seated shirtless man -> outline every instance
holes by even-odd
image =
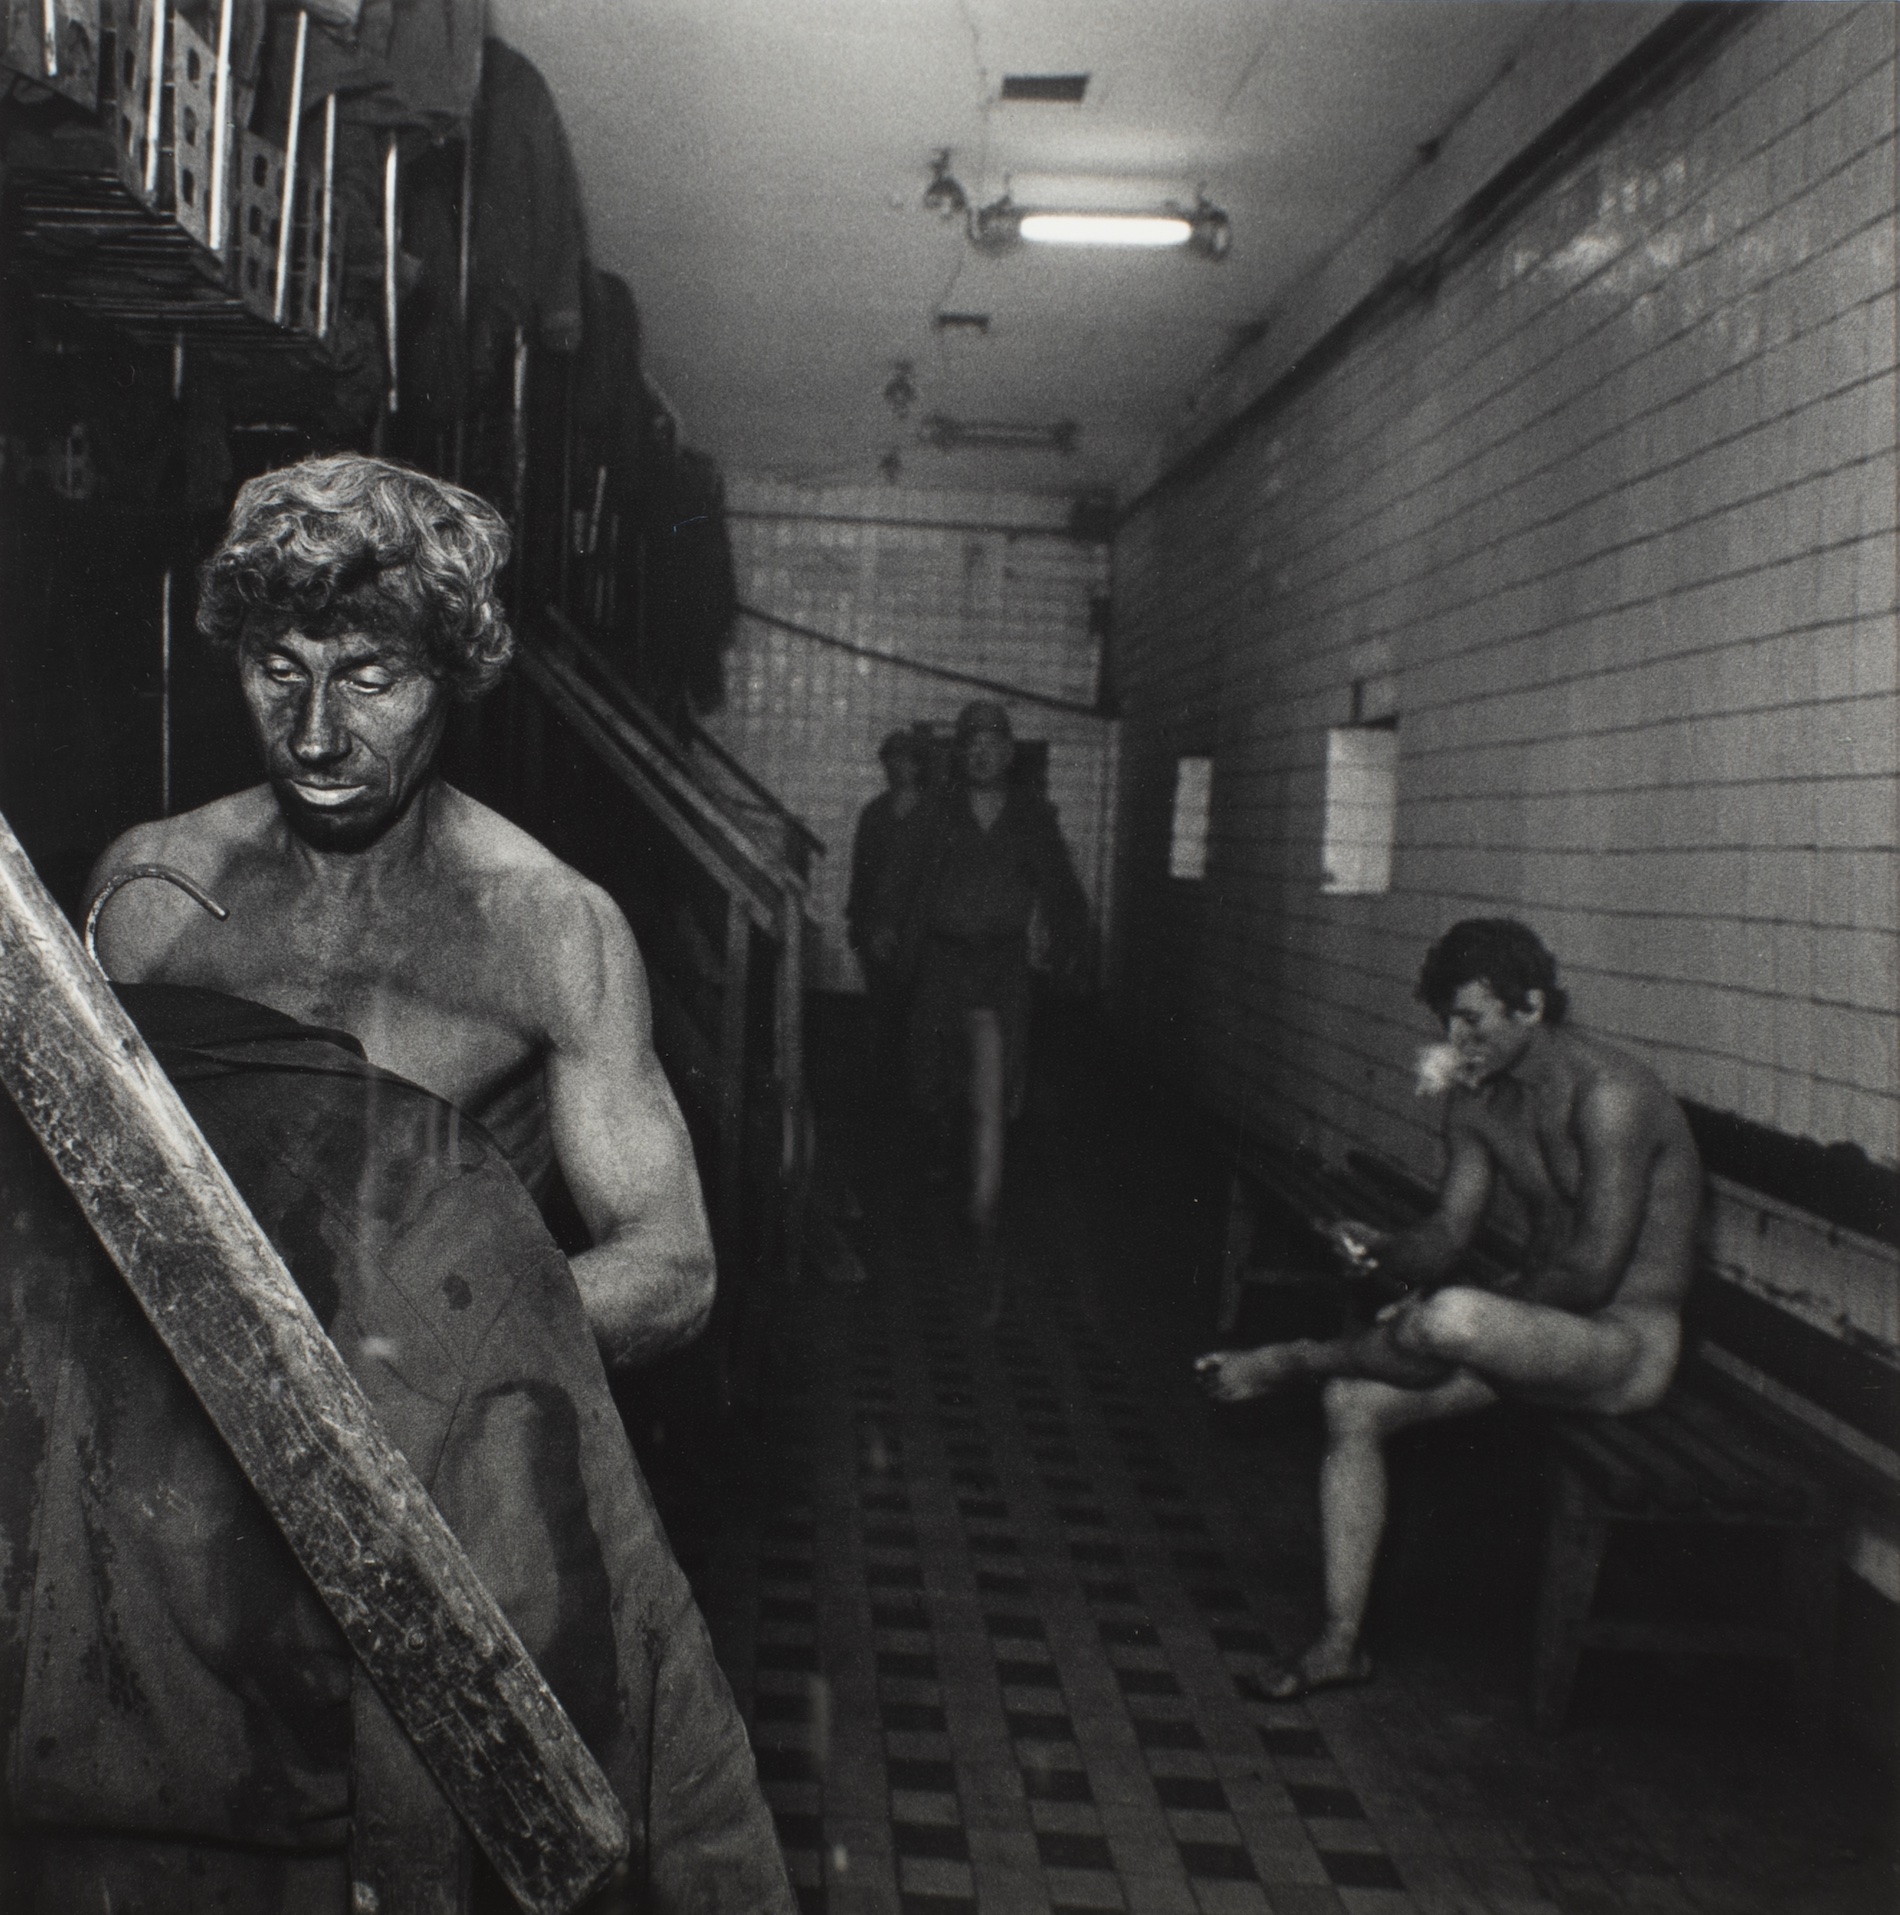
[[[1457,923],[1427,953],[1416,994],[1444,1024],[1455,1059],[1445,1120],[1446,1164],[1436,1210],[1418,1226],[1388,1236],[1356,1223],[1337,1225],[1333,1242],[1347,1265],[1405,1293],[1355,1334],[1204,1355],[1195,1365],[1204,1389],[1219,1402],[1243,1401],[1300,1375],[1323,1378],[1327,1443],[1319,1478],[1326,1620],[1318,1640],[1267,1684],[1276,1701],[1367,1679],[1372,1669],[1358,1642],[1386,1513],[1385,1439],[1411,1425],[1477,1411],[1502,1397],[1558,1408],[1627,1415],[1658,1403],[1673,1376],[1701,1193],[1700,1165],[1683,1113],[1656,1076],[1626,1055],[1563,1026],[1566,1002],[1551,954],[1525,925],[1501,919]],[[1530,1223],[1522,1270],[1497,1290],[1447,1280],[1474,1239],[1498,1181],[1519,1198]]]
[[[114,895],[98,920],[98,955],[115,980],[211,987],[356,1036],[370,1060],[444,1098],[487,1126],[533,1191],[558,1165],[593,1241],[571,1264],[588,1319],[610,1365],[642,1362],[699,1334],[710,1312],[714,1279],[710,1240],[688,1136],[652,1047],[646,977],[629,925],[610,899],[524,833],[434,775],[433,762],[453,700],[475,699],[500,679],[514,640],[492,589],[509,544],[506,525],[486,503],[460,488],[376,459],[344,455],[311,459],[246,483],[202,579],[198,627],[212,644],[234,653],[267,781],[187,814],[135,827],[110,846],[93,871],[90,896],[136,865],[163,864],[197,883],[227,914],[216,920],[178,888],[142,882]]]

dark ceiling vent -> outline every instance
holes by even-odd
[[[1012,101],[1077,104],[1082,103],[1090,75],[1086,74],[1017,74],[1004,76],[1000,96],[1003,101]]]
[[[943,311],[935,314],[934,325],[939,332],[967,332],[987,335],[992,317],[986,313]]]

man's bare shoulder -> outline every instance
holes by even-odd
[[[1687,1125],[1681,1107],[1659,1075],[1643,1061],[1589,1033],[1566,1030],[1564,1034],[1570,1056],[1575,1060],[1580,1099],[1606,1121],[1642,1128],[1658,1128],[1687,1137]]]
[[[194,810],[133,826],[110,843],[95,863],[88,884],[89,898],[110,877],[140,863],[165,863],[206,886],[213,883],[232,858],[263,847],[281,818],[269,785],[260,785],[213,801]]]
[[[496,889],[497,901],[509,901],[510,917],[552,908],[584,917],[606,912],[624,922],[607,893],[553,853],[536,838],[489,807],[451,786],[440,787],[436,816],[443,849],[463,878]]]
[[[194,881],[210,896],[218,899],[234,866],[266,851],[280,818],[271,789],[264,784],[181,814],[136,825],[111,842],[92,867],[85,890],[88,907],[110,880],[143,865],[162,865]],[[137,883],[120,891],[99,926],[100,953],[110,975],[129,982],[144,979],[200,915],[200,907],[181,889],[162,883]]]
[[[530,834],[466,794],[445,786],[439,815],[446,848],[463,879],[481,900],[491,937],[506,946],[521,975],[556,1025],[597,1007],[603,994],[624,985],[630,971],[643,978],[635,939],[624,915],[607,892],[555,855]]]

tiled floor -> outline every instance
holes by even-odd
[[[1194,1312],[1161,1309],[1194,1229],[1105,1146],[1060,1143],[1047,1114],[1019,1146],[1010,1236],[1016,1298],[1001,1330],[985,1332],[943,1203],[902,1182],[864,1178],[869,1215],[856,1233],[873,1280],[861,1290],[803,1289],[784,1311],[754,1497],[684,1520],[682,1543],[743,1706],[801,1900],[811,1910],[1038,1915],[1055,1910],[1372,1915],[1410,1911],[1876,1912],[1900,1906],[1879,1855],[1880,1784],[1851,1759],[1796,1760],[1769,1714],[1746,1724],[1619,1718],[1614,1702],[1554,1743],[1524,1727],[1515,1656],[1399,1628],[1374,1686],[1281,1707],[1250,1698],[1247,1681],[1312,1622],[1311,1434],[1302,1425],[1219,1426],[1185,1383]]]

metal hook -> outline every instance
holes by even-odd
[[[104,968],[96,949],[96,929],[104,908],[117,891],[130,883],[143,878],[159,879],[172,884],[183,891],[220,922],[229,918],[229,911],[209,895],[191,878],[171,867],[155,863],[141,863],[115,873],[101,886],[88,911],[83,934],[87,954],[103,973]]]

